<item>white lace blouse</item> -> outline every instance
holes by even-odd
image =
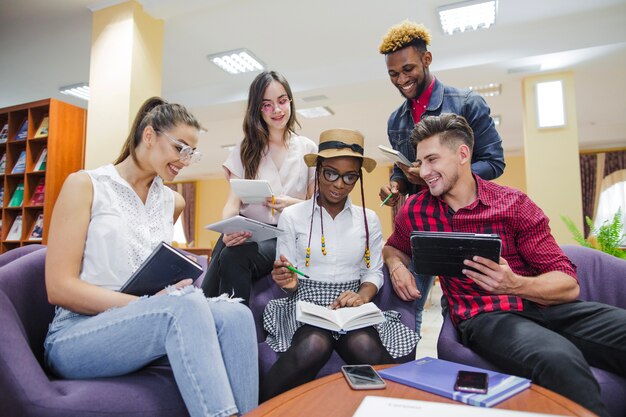
[[[173,237],[173,219],[175,203],[174,192],[163,185],[162,179],[156,176],[152,183],[145,204],[126,181],[121,177],[113,165],[107,165],[96,169],[83,171],[90,176],[93,187],[93,197],[91,213],[86,242],[81,268],[80,278],[90,283],[114,290],[118,290],[161,241],[171,242]]]

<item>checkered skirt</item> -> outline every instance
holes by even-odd
[[[298,288],[296,292],[284,298],[271,300],[264,310],[263,319],[264,327],[268,334],[266,342],[275,352],[285,352],[290,346],[295,331],[304,324],[296,320],[296,301],[301,300],[324,306],[330,305],[342,292],[350,290],[357,292],[360,285],[360,280],[356,280],[342,283],[334,283],[324,282],[307,279],[301,279],[298,284]],[[382,313],[386,320],[382,323],[374,326],[379,333],[382,343],[392,357],[396,358],[404,356],[410,353],[418,341],[418,335],[400,321],[400,313],[393,311],[386,311]],[[334,339],[339,339],[342,335],[332,331]]]

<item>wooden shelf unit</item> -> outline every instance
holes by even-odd
[[[0,238],[0,253],[22,246],[34,243],[46,243],[49,223],[55,202],[64,181],[70,173],[78,171],[84,167],[84,157],[86,126],[86,110],[54,99],[47,99],[0,109],[0,128],[9,123],[8,140],[0,145],[0,159],[6,152],[6,174],[0,174],[0,183],[4,188],[4,197],[1,211],[2,227]],[[45,178],[44,204],[31,205],[30,201],[41,178]],[[40,212],[44,218],[42,240],[28,240]],[[21,182],[24,187],[24,196],[22,205],[18,207],[7,207],[15,190]],[[22,215],[22,232],[19,239],[6,240],[16,217]],[[26,167],[23,173],[11,173],[22,151],[26,151]],[[33,138],[45,116],[48,116],[48,136]],[[43,148],[47,148],[47,158],[45,170],[41,171],[34,170]],[[24,119],[28,119],[28,133],[26,140],[16,140],[16,136]]]

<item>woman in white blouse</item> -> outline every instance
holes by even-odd
[[[65,379],[104,378],[132,373],[163,357],[168,359],[183,399],[191,416],[233,415],[246,413],[256,406],[258,399],[257,354],[256,335],[250,309],[225,297],[209,300],[187,279],[157,293],[139,297],[119,292],[121,287],[161,241],[173,241],[173,225],[185,206],[182,196],[163,185],[163,180],[172,181],[180,171],[200,157],[196,148],[200,126],[195,117],[182,106],[154,97],[146,101],[140,109],[116,163],[71,174],[65,182],[54,207],[49,233],[45,270],[46,288],[50,303],[58,306],[44,344],[46,365],[52,373]]]
[[[408,354],[417,342],[416,334],[400,322],[398,312],[384,312],[386,321],[380,325],[363,328],[341,334],[299,322],[295,318],[295,307],[297,300],[304,300],[332,308],[359,306],[372,300],[383,284],[382,263],[382,237],[380,223],[375,213],[371,210],[353,205],[348,197],[357,181],[361,178],[361,195],[363,200],[362,168],[371,173],[377,162],[363,155],[363,136],[354,130],[334,129],[323,132],[320,137],[319,153],[304,156],[307,166],[316,167],[316,187],[318,192],[313,199],[291,206],[284,210],[278,226],[285,231],[278,239],[277,256],[272,273],[273,280],[290,296],[270,301],[264,312],[264,326],[268,333],[266,341],[274,351],[283,352],[261,383],[261,397],[263,401],[314,378],[335,349],[347,364],[375,364],[392,363],[395,358]],[[287,268],[291,265],[309,277],[302,279]]]
[[[314,170],[307,167],[303,160],[303,155],[317,151],[317,146],[310,139],[295,134],[296,115],[292,92],[286,79],[275,71],[265,71],[258,75],[250,86],[246,116],[243,123],[244,137],[241,143],[233,149],[223,165],[226,179],[260,179],[269,181],[274,197],[269,199],[263,204],[243,204],[236,194],[231,190],[223,211],[223,219],[239,214],[275,226],[284,208],[309,198],[313,191]],[[243,298],[244,302],[248,302],[252,280],[265,275],[271,271],[275,255],[276,239],[259,242],[249,242],[250,233],[242,231],[223,235],[214,248],[209,269],[202,285],[206,296],[216,296],[223,293]]]

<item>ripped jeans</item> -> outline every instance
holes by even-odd
[[[51,371],[60,377],[75,379],[119,376],[136,371],[165,355],[169,361],[182,397],[191,416],[227,416],[238,413],[243,414],[256,407],[258,400],[258,366],[255,328],[250,310],[240,303],[218,298],[206,299],[201,291],[190,286],[167,295],[140,298],[126,306],[105,311],[95,316],[80,315],[58,307],[45,341],[45,361]]]

